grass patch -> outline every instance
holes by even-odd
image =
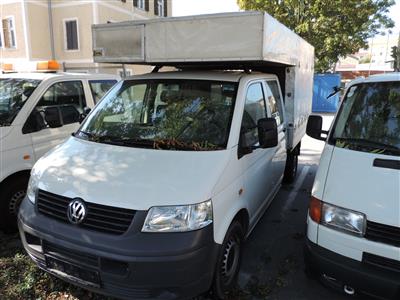
[[[81,299],[88,300],[102,300],[111,299],[90,292],[66,283],[47,273],[39,269],[24,251],[20,242],[18,235],[3,235],[0,231],[0,299],[15,300],[77,300]]]

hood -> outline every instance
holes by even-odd
[[[146,210],[153,206],[178,205],[192,204],[202,202],[211,198],[213,189],[229,160],[228,150],[220,151],[175,151],[159,150],[124,147],[90,142],[71,137],[63,144],[48,153],[35,165],[33,173],[38,174],[39,188],[57,194],[72,198],[78,197],[88,202],[124,208],[139,210]]]
[[[394,160],[400,161],[399,157],[375,154],[356,151],[335,147],[333,152],[328,174],[325,185],[323,201],[342,207],[351,209],[366,214],[368,220],[375,222],[393,226],[400,226],[400,170],[391,169],[373,166],[375,159]]]

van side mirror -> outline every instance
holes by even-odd
[[[60,112],[58,107],[46,107],[44,111],[44,117],[47,124],[50,128],[55,128],[60,127],[63,125],[62,122]]]
[[[278,133],[276,119],[274,118],[264,118],[259,120],[257,125],[258,129],[258,133],[260,148],[272,148],[277,146],[278,144]]]
[[[323,119],[321,116],[315,115],[311,115],[310,117],[309,115],[306,132],[310,137],[323,141],[326,141],[328,132],[323,130],[322,131]],[[327,136],[322,137],[323,134]]]
[[[83,109],[83,113],[80,114],[79,119],[79,123],[81,124],[89,113],[91,112],[91,108],[87,107],[84,107]]]

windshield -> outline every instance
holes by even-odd
[[[380,82],[359,84],[350,87],[345,97],[334,127],[332,133],[331,140],[336,146],[349,149],[366,152],[389,155],[400,156],[400,82]]]
[[[0,126],[9,126],[17,115],[29,97],[40,83],[40,80],[25,79],[13,78],[0,78]]]
[[[158,149],[183,150],[196,151],[219,150],[226,148],[237,88],[237,83],[200,80],[150,80],[145,81],[125,81],[118,84],[112,90],[99,104],[75,136],[96,142],[135,147],[144,147]]]

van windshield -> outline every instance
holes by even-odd
[[[359,84],[350,87],[344,99],[334,127],[332,131],[331,142],[338,147],[346,148],[358,151],[369,152],[380,154],[400,156],[400,81],[395,82],[379,82]]]
[[[157,149],[198,151],[219,150],[226,148],[237,90],[237,83],[200,80],[167,80],[139,81],[135,80],[125,81],[116,85],[111,91],[100,103],[75,135],[77,137],[96,142],[135,147],[143,147]]]
[[[28,99],[33,92],[40,83],[40,80],[25,79],[15,78],[0,78],[0,126],[10,126],[16,116]]]

